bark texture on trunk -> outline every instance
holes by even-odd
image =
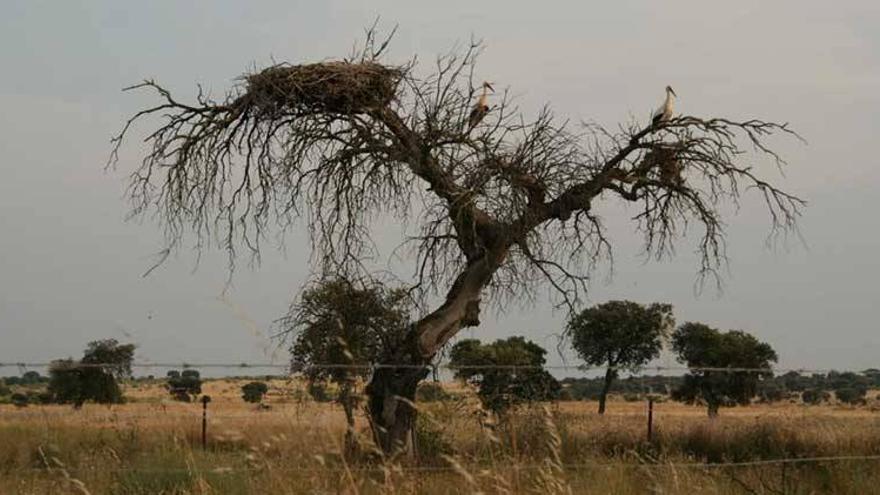
[[[352,395],[352,383],[346,382],[340,386],[339,401],[343,407],[346,418],[347,428],[345,438],[345,455],[351,455],[355,452],[356,448],[355,434],[354,399]]]
[[[483,289],[488,283],[501,261],[484,256],[469,264],[463,272],[457,277],[448,293],[444,304],[416,324],[416,332],[418,336],[418,345],[421,356],[428,358],[433,357],[461,328],[466,327],[478,326],[480,322],[480,297]]]
[[[710,418],[714,418],[718,416],[719,408],[719,404],[713,402],[709,402],[708,405],[707,409],[708,417]]]
[[[366,390],[369,402],[368,409],[376,442],[386,455],[395,456],[408,449],[409,435],[413,428],[417,412],[413,405],[418,384],[430,373],[430,362],[437,352],[463,327],[479,325],[479,308],[481,291],[488,284],[507,252],[506,248],[493,253],[487,253],[469,263],[453,284],[443,305],[416,323],[405,342],[395,352],[389,353],[374,373]]]
[[[613,381],[616,377],[616,372],[610,365],[606,372],[604,379],[603,386],[599,399],[599,405],[598,414],[605,414],[607,397]]]
[[[367,388],[368,400],[368,407],[374,438],[380,449],[388,456],[396,456],[409,450],[409,437],[415,423],[417,412],[414,406],[416,390],[419,382],[427,376],[430,368],[426,365],[419,367],[416,361],[412,366],[382,367],[376,370]]]

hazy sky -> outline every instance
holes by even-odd
[[[119,90],[150,76],[183,96],[192,95],[196,82],[221,93],[244,71],[275,59],[300,62],[347,55],[365,27],[380,15],[383,26],[400,25],[391,56],[400,62],[417,53],[423,62],[474,34],[487,42],[479,76],[510,88],[528,110],[547,101],[564,116],[610,124],[647,113],[661,101],[666,83],[677,89],[680,111],[699,116],[756,117],[790,122],[809,142],[775,141],[791,164],[784,179],[771,169],[766,174],[810,201],[801,227],[807,246],[795,242],[770,248],[764,245],[769,223],[757,197],[749,194],[741,211],[729,220],[731,266],[724,291],[695,294],[694,238],[682,242],[677,259],[661,263],[643,261],[625,210],[609,217],[617,245],[614,278],[593,283],[590,303],[616,298],[673,303],[679,321],[699,320],[721,328],[742,328],[773,344],[781,356],[780,366],[859,369],[880,365],[880,339],[877,332],[880,225],[876,211],[880,117],[880,4],[876,0],[848,1],[512,2],[508,1],[352,2],[5,1],[0,9],[0,361],[42,360],[80,354],[86,341],[109,337],[137,342],[140,361],[268,361],[273,345],[267,338],[272,320],[281,315],[309,272],[303,232],[290,233],[286,253],[266,250],[261,266],[238,269],[225,300],[220,299],[227,277],[224,253],[206,253],[196,270],[194,253],[184,250],[148,278],[141,278],[163,238],[154,222],[125,222],[124,179],[140,158],[134,141],[124,149],[118,171],[104,173],[110,138],[128,116],[154,99]],[[536,306],[487,317],[481,328],[463,333],[487,339],[522,333],[551,348],[564,320],[543,301]]]

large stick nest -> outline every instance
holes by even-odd
[[[388,105],[395,96],[398,84],[403,76],[401,68],[389,67],[373,62],[332,61],[328,62],[300,65],[277,65],[245,77],[247,91],[236,100],[236,105],[243,105],[265,115],[313,113],[341,113],[345,114],[362,113]]]

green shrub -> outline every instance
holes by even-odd
[[[826,402],[830,399],[830,395],[828,391],[817,389],[808,389],[803,391],[801,396],[802,400],[805,404],[812,405],[816,405],[821,403]]]
[[[26,407],[29,402],[28,398],[25,394],[19,393],[15,393],[10,396],[11,402],[17,407]]]
[[[27,371],[22,375],[21,380],[21,385],[30,385],[42,383],[46,381],[45,377],[41,376],[39,372],[35,371]]]
[[[250,403],[258,403],[262,401],[263,397],[268,391],[268,387],[266,383],[257,381],[253,381],[241,387],[243,400]]]

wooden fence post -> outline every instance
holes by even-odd
[[[654,397],[650,395],[648,397],[648,411],[647,434],[647,440],[649,443],[652,442],[653,436],[653,411]]]
[[[202,448],[206,450],[207,442],[207,405],[211,400],[210,396],[204,395],[200,399],[203,405],[202,426],[201,436],[202,444]]]

